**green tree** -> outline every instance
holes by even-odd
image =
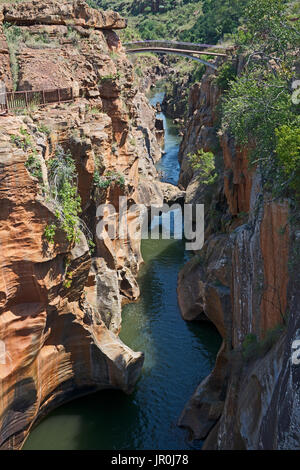
[[[298,198],[300,194],[300,124],[300,120],[299,119],[291,125],[284,125],[275,130],[277,141],[276,149],[275,151],[277,162],[283,173],[282,180],[293,189],[294,189]]]
[[[296,139],[297,133],[296,128],[300,126],[297,117],[298,111],[296,105],[292,103],[291,84],[294,73],[294,64],[300,44],[299,26],[291,26],[287,12],[287,6],[283,0],[251,0],[246,10],[246,23],[237,37],[240,49],[245,58],[245,64],[243,72],[236,80],[230,82],[229,90],[223,99],[222,116],[222,128],[233,135],[240,146],[252,149],[250,157],[252,163],[260,167],[266,189],[271,190],[275,196],[285,195],[290,191],[294,192],[298,173],[299,160],[295,157],[296,151],[288,159],[287,148],[284,153],[284,146]],[[290,162],[288,167],[284,161]]]
[[[190,30],[186,31],[181,34],[181,39],[196,42],[207,42],[211,44],[216,44],[225,34],[232,33],[239,25],[243,15],[245,7],[247,4],[248,0],[204,0],[202,9],[203,13],[198,19],[195,24]]]

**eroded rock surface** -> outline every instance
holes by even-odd
[[[1,23],[1,19],[2,15],[0,10],[0,78],[1,82],[3,82],[8,89],[11,89],[12,85],[12,77],[10,67],[10,59],[8,45],[3,31],[3,27]]]
[[[299,369],[291,360],[293,341],[299,337],[299,256],[299,228],[291,223],[291,210],[287,200],[275,201],[263,191],[259,172],[256,168],[249,170],[248,151],[241,151],[227,134],[218,136],[216,132],[216,108],[221,92],[216,85],[215,73],[207,71],[201,85],[196,85],[191,89],[189,116],[186,133],[181,146],[181,184],[186,190],[186,202],[194,204],[201,203],[206,205],[206,241],[204,247],[180,272],[178,283],[178,297],[182,315],[187,320],[209,320],[214,323],[224,340],[213,371],[199,386],[180,417],[179,424],[192,430],[194,437],[198,439],[206,439],[203,449],[300,449],[299,428],[300,424],[299,405],[300,388]],[[188,153],[194,153],[201,148],[215,153],[220,179],[210,187],[203,185],[189,164]],[[255,337],[257,342],[250,353],[246,346],[249,339]]]

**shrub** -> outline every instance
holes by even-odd
[[[65,231],[68,241],[73,242],[78,240],[79,218],[79,214],[81,211],[81,199],[77,192],[77,187],[72,185],[69,181],[65,181],[62,186],[58,194],[58,199],[60,203],[60,207],[56,211],[56,215],[58,219],[60,219],[62,229]]]
[[[26,129],[21,127],[19,131],[20,135],[15,134],[10,136],[11,142],[19,148],[20,148],[25,151],[32,150],[34,150],[34,147],[31,136]]]
[[[36,152],[35,152],[30,155],[25,163],[25,166],[31,174],[32,176],[36,178],[41,182],[43,178],[42,175],[42,169],[41,164],[39,160],[36,155]]]
[[[89,111],[92,115],[99,115],[101,112],[99,108],[95,106],[94,106],[90,108]]]
[[[69,271],[67,271],[65,277],[64,283],[63,284],[65,288],[69,289],[71,287],[73,280],[73,272]]]
[[[44,231],[44,235],[48,242],[48,243],[52,244],[54,243],[54,239],[56,231],[57,228],[55,224],[51,224],[46,226]]]
[[[46,226],[44,234],[49,243],[53,243],[56,231],[59,225],[65,233],[68,241],[74,243],[78,242],[80,230],[82,231],[87,239],[88,244],[91,251],[95,246],[92,234],[84,222],[79,216],[81,209],[81,199],[78,193],[76,167],[70,152],[65,153],[62,147],[58,146],[55,156],[48,163],[49,195],[50,200],[54,203],[55,209],[55,215],[57,219],[57,223]]]
[[[291,189],[295,190],[297,198],[300,194],[300,123],[295,122],[293,125],[284,125],[276,129],[275,131],[277,139],[277,143],[275,152],[278,163],[282,169],[283,174],[282,179]]]
[[[283,77],[275,76],[271,73],[267,73],[262,69],[258,68],[250,73],[242,75],[237,81],[232,82],[230,90],[224,100],[223,107],[223,129],[232,132],[236,139],[238,144],[247,145],[252,142],[256,144],[257,154],[263,152],[263,156],[267,156],[274,146],[275,138],[275,130],[281,123],[289,120],[292,116],[292,112],[291,97],[288,86]]]
[[[49,182],[55,197],[63,187],[66,182],[70,183],[75,184],[77,179],[76,170],[75,164],[70,152],[65,153],[63,149],[59,146],[56,151],[55,157],[48,161],[49,175]]]
[[[293,57],[287,53],[294,47],[295,49],[299,43],[299,34],[300,32],[299,21],[292,25],[288,18],[288,6],[286,0],[250,0],[245,11],[245,15],[246,33],[244,37],[246,49],[250,49],[258,54],[263,62],[267,63],[273,53],[275,58],[283,60],[287,64]]]
[[[113,183],[115,183],[121,187],[125,187],[125,178],[121,173],[113,171],[109,171],[104,175],[100,176],[98,171],[96,171],[94,175],[94,185],[97,187],[101,189],[106,189]]]
[[[10,136],[11,142],[19,148],[20,148],[25,152],[29,153],[26,163],[25,161],[25,166],[32,176],[36,178],[41,182],[42,180],[42,167],[37,155],[37,151],[33,144],[31,136],[25,128],[20,128],[19,132],[20,135],[15,134]]]
[[[89,247],[91,252],[93,252],[94,248],[95,250],[96,245],[93,240],[89,238],[88,241],[88,245]]]
[[[49,194],[55,205],[55,213],[59,224],[66,234],[68,242],[76,242],[78,239],[78,233],[80,226],[80,222],[79,215],[81,211],[81,199],[77,191],[77,181],[75,164],[70,153],[65,154],[64,150],[60,147],[58,147],[55,157],[48,162],[49,176]],[[53,235],[54,227],[54,223],[50,226],[47,226],[45,232],[45,237],[48,239],[53,240],[55,233]]]
[[[39,132],[46,135],[47,136],[49,136],[51,132],[49,128],[45,125],[43,124],[41,124],[37,126],[37,128],[38,132]]]
[[[188,155],[191,166],[194,171],[198,173],[198,177],[201,181],[201,183],[206,185],[211,184],[216,181],[217,175],[215,168],[215,158],[213,152],[206,152],[205,153],[203,149],[199,149],[196,154],[191,155],[191,154]]]
[[[71,27],[68,27],[68,31],[66,37],[69,41],[71,41],[74,46],[78,46],[80,44],[81,38],[80,34],[75,30]]]
[[[108,74],[104,76],[100,77],[100,83],[103,82],[110,81],[114,81],[120,79],[121,75],[120,72],[118,72],[114,74]]]
[[[218,75],[216,79],[216,83],[220,89],[224,91],[228,90],[231,81],[233,81],[236,77],[236,70],[232,62],[227,61],[220,68],[218,72]]]
[[[193,62],[192,62],[191,66],[192,64],[193,69],[190,75],[191,77],[191,81],[192,83],[199,82],[201,81],[203,76],[206,71],[206,65]]]

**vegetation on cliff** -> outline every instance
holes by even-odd
[[[80,223],[79,215],[81,211],[81,199],[78,194],[77,185],[77,176],[75,163],[70,153],[65,154],[64,150],[59,145],[55,157],[50,160],[48,164],[49,172],[49,197],[55,204],[55,213],[59,224],[65,233],[68,241],[73,242],[77,240]],[[55,223],[45,228],[45,236],[49,243],[53,243],[57,227]]]
[[[240,146],[253,148],[250,157],[252,163],[259,166],[267,189],[272,190],[274,196],[299,196],[300,170],[299,119],[299,106],[292,98],[292,84],[296,77],[295,71],[297,55],[300,47],[300,29],[299,22],[293,24],[288,18],[286,5],[283,0],[251,0],[246,10],[245,26],[238,31],[237,38],[238,52],[245,57],[245,66],[241,75],[230,82],[228,92],[223,100],[222,119],[223,130],[231,132]]]
[[[214,183],[217,177],[215,170],[215,158],[213,152],[206,152],[205,153],[203,149],[199,149],[195,154],[189,154],[189,158],[193,171],[197,173],[198,177],[202,184],[210,184]]]
[[[105,175],[98,175],[100,174],[97,170],[94,175],[94,182],[95,186],[101,189],[106,189],[113,183],[117,184],[118,186],[123,187],[125,186],[125,179],[123,175],[119,172],[113,171],[107,171]]]

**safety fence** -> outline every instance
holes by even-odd
[[[35,90],[17,91],[2,93],[0,93],[0,114],[6,114],[11,111],[21,110],[27,108],[34,106],[41,106],[49,104],[60,103],[65,103],[73,101],[74,97],[72,87],[68,88],[61,88],[51,89]]]

